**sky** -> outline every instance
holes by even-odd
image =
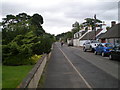
[[[43,16],[44,21],[43,25],[42,25],[46,32],[49,33],[54,34],[56,35],[64,32],[71,31],[72,27],[72,24],[76,22],[76,21],[80,23],[80,24],[83,23],[85,18],[93,18],[96,13],[97,19],[104,21],[108,25],[106,26],[110,26],[112,20],[113,21],[118,21],[118,1],[120,0],[4,0],[0,1],[0,22],[2,17],[3,18],[7,15],[11,14],[16,15],[20,13],[27,13],[27,14],[32,16],[33,14],[37,13]]]

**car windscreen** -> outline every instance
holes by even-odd
[[[98,41],[94,40],[92,40],[91,43],[98,43]]]
[[[116,45],[115,44],[114,49],[119,50],[120,50],[120,45]]]
[[[113,45],[111,44],[105,44],[106,47],[113,47]]]

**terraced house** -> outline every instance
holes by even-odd
[[[103,35],[101,37],[101,41],[104,41],[108,43],[114,43],[112,44],[120,43],[120,23],[116,24],[116,22],[111,22],[112,24],[111,28]]]

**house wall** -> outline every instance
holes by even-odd
[[[116,43],[120,43],[120,38],[114,38],[110,39],[106,39],[106,43],[111,43],[115,44]]]
[[[113,43],[114,45],[114,39],[106,39],[106,42],[109,43]]]
[[[84,46],[82,45],[88,40],[80,40],[80,46]]]
[[[80,44],[79,39],[73,39],[73,46],[80,46]]]
[[[99,39],[97,40],[101,43],[106,43],[106,40],[104,39]]]
[[[73,45],[76,46],[83,46],[83,44],[88,40],[80,40],[79,42],[79,39],[73,39]]]

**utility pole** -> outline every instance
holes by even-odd
[[[95,28],[94,26],[95,36],[95,41],[96,39],[96,13],[94,16],[94,22]]]

